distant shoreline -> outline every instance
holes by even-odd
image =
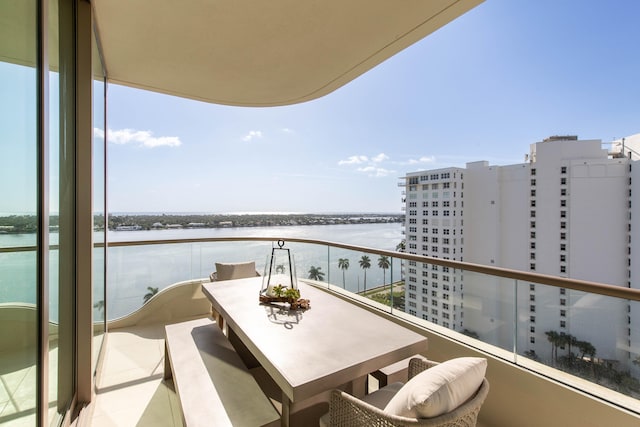
[[[197,214],[191,213],[171,214],[163,213],[153,214],[135,213],[133,214],[110,214],[108,226],[110,231],[131,231],[173,229],[215,228],[252,227],[315,225],[390,223],[404,223],[404,214],[362,213],[301,214],[293,213],[242,213],[220,214]],[[33,233],[37,232],[37,217],[33,215],[10,215],[0,217],[0,234],[10,234]],[[104,230],[104,215],[94,215],[94,231]],[[52,214],[49,218],[50,231],[58,231],[59,217]]]

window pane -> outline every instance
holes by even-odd
[[[0,14],[3,23],[0,27],[0,132],[0,228],[0,248],[5,248],[0,254],[0,342],[0,394],[3,398],[0,407],[0,420],[9,419],[20,425],[35,425],[36,394],[37,332],[37,259],[35,247],[38,222],[36,214],[38,189],[37,176],[37,71],[34,66],[36,54],[36,9],[34,1],[0,2]],[[18,252],[7,247],[31,247],[30,250]]]
[[[50,318],[49,353],[49,370],[48,374],[49,386],[49,426],[59,425],[71,396],[69,390],[60,392],[61,387],[65,388],[65,381],[59,381],[59,373],[66,371],[59,365],[65,365],[72,359],[70,351],[72,347],[69,340],[68,325],[64,315],[59,316],[66,311],[63,306],[61,311],[60,301],[65,301],[65,295],[60,292],[59,280],[60,268],[60,260],[58,248],[60,225],[59,219],[60,207],[59,193],[60,187],[60,119],[59,60],[56,56],[59,50],[58,13],[57,0],[52,0],[50,4],[49,53],[50,66],[49,73],[49,175],[49,219],[50,224],[49,241],[53,248],[49,250],[49,314]]]
[[[94,36],[93,43],[93,73],[94,77],[93,88],[93,123],[94,127],[93,138],[93,196],[94,227],[93,290],[94,322],[93,371],[95,371],[98,357],[101,347],[105,329],[106,310],[105,299],[105,264],[106,260],[105,251],[105,224],[106,213],[105,208],[105,134],[106,130],[105,117],[105,84],[100,58]]]

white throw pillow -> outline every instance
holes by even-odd
[[[487,362],[485,358],[463,357],[447,361],[426,370],[417,375],[404,385],[383,410],[388,413],[411,418],[431,418],[451,411],[467,401],[478,390],[485,376]]]
[[[256,275],[255,262],[247,262],[243,263],[215,263],[217,276],[217,281],[239,279],[244,278],[255,277]]]

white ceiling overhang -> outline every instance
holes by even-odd
[[[481,0],[165,0],[92,0],[103,58],[110,82],[207,102],[243,106],[272,106],[294,104],[318,98],[335,90],[479,4]]]

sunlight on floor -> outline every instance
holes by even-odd
[[[10,427],[32,426],[36,424],[35,405],[37,370],[35,364],[35,351],[31,349],[26,349],[22,351],[0,354],[0,365],[3,369],[0,373],[0,425]],[[57,348],[53,347],[49,353],[49,360],[51,377],[55,378],[57,373]],[[49,420],[59,420],[56,415],[56,401],[49,403]],[[57,383],[49,381],[49,396],[55,396]]]
[[[182,426],[180,407],[175,393],[172,389],[172,384],[163,382],[162,377],[164,366],[164,325],[152,325],[109,331],[102,370],[96,389],[96,396],[91,425],[98,427],[154,426],[165,427]]]

